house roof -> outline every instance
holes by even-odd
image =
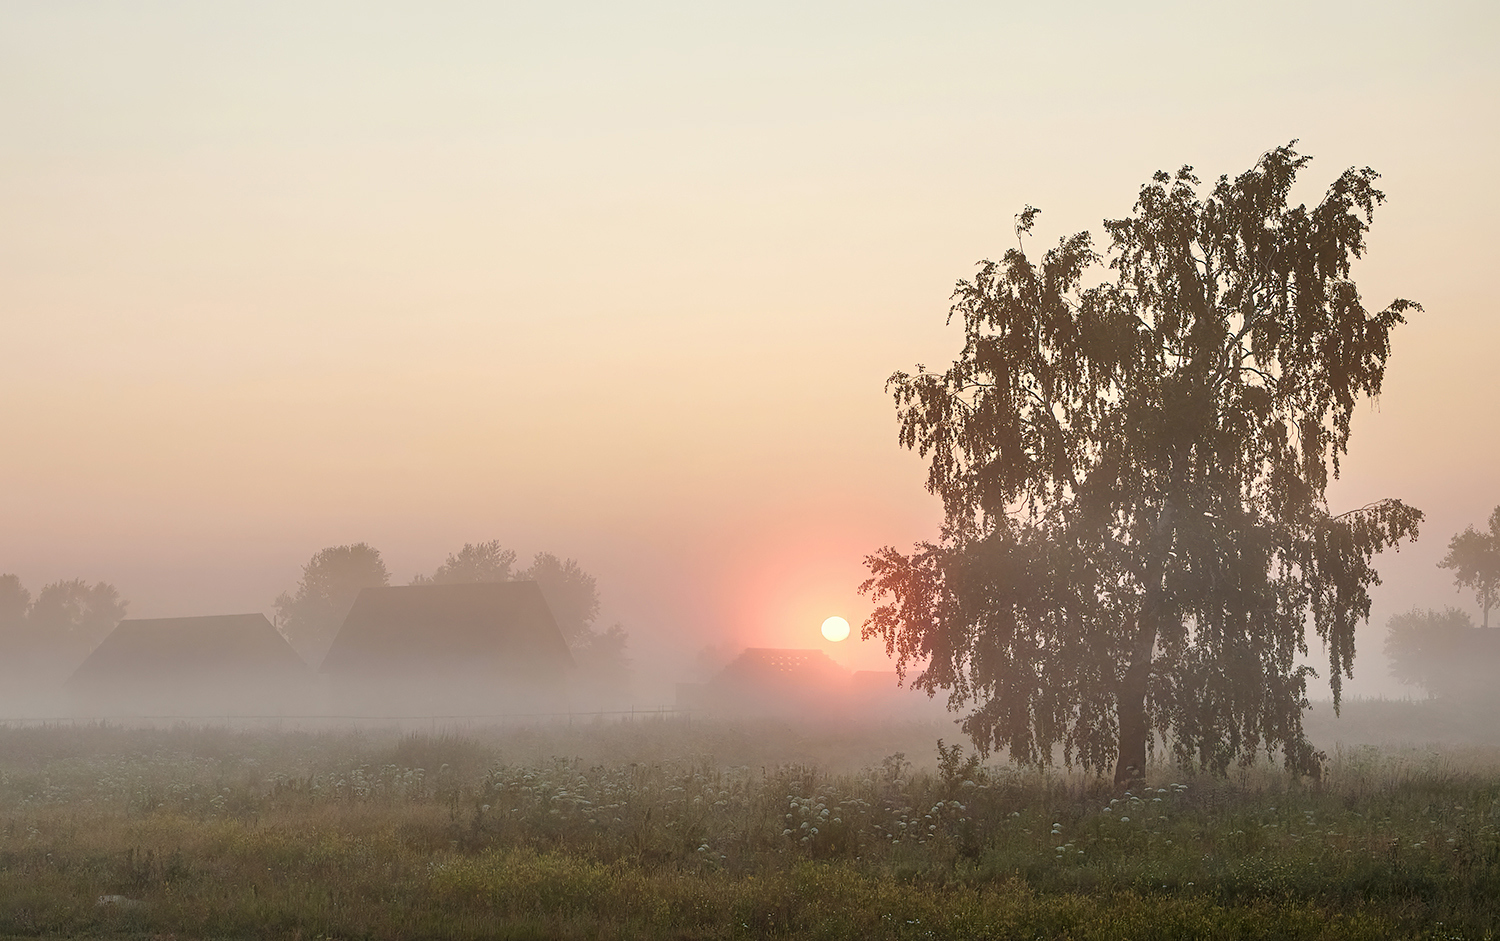
[[[347,674],[412,670],[522,671],[533,668],[551,670],[573,666],[572,655],[536,582],[509,581],[505,582],[370,588],[361,590],[320,668],[322,673]]]
[[[310,670],[262,613],[195,617],[122,620],[67,680],[70,685],[143,680],[171,676],[219,676],[227,674],[258,674],[294,678],[306,676]]]
[[[846,676],[846,672],[822,651],[814,649],[762,648],[747,648],[742,654],[724,668],[715,682],[803,682],[833,676]]]

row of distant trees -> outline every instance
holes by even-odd
[[[101,641],[126,614],[128,603],[113,585],[103,582],[91,584],[82,579],[63,580],[44,585],[34,597],[15,574],[2,574],[0,578],[0,653],[18,667],[38,654],[50,654],[60,658],[84,655]]]
[[[496,540],[467,544],[446,559],[431,575],[416,575],[412,585],[530,581],[538,583],[582,672],[600,691],[620,691],[628,684],[627,633],[619,623],[604,627],[597,624],[601,604],[596,579],[572,559],[565,559],[549,552],[538,552],[527,567],[518,568],[519,555]],[[299,653],[311,663],[321,662],[361,588],[389,586],[391,577],[379,551],[366,543],[328,547],[315,554],[304,567],[301,579],[293,590],[283,593],[275,600],[276,626]]]
[[[1490,515],[1487,532],[1470,527],[1453,537],[1440,567],[1452,570],[1457,588],[1471,590],[1482,612],[1481,626],[1476,628],[1470,613],[1450,606],[1441,611],[1417,608],[1392,616],[1387,623],[1385,651],[1391,662],[1393,675],[1401,682],[1420,687],[1433,697],[1463,701],[1500,698],[1495,678],[1500,664],[1500,632],[1489,632],[1489,612],[1500,600],[1500,505]]]

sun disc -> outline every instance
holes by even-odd
[[[826,640],[836,642],[845,640],[850,635],[850,625],[844,618],[837,616],[828,617],[822,624],[821,631]]]

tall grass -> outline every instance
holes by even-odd
[[[1298,780],[1260,766],[1217,780],[1154,768],[1149,787],[1119,797],[1090,777],[984,766],[958,749],[927,747],[917,764],[895,752],[854,771],[770,758],[785,725],[654,720],[589,728],[425,733],[254,733],[184,727],[161,730],[100,727],[0,729],[0,936],[146,935],[332,937],[1318,937],[1491,937],[1500,912],[1500,770],[1488,754],[1336,750],[1321,781]],[[799,758],[807,740],[838,732],[803,728],[788,749]],[[747,741],[756,764],[724,760]],[[895,741],[914,730],[858,732]]]

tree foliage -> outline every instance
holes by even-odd
[[[517,579],[535,581],[542,591],[564,636],[571,645],[588,640],[593,631],[593,624],[600,612],[600,601],[595,577],[584,570],[576,560],[560,558],[552,553],[540,552],[534,557],[531,566],[517,574]]]
[[[1334,702],[1353,666],[1355,625],[1369,616],[1374,554],[1416,534],[1420,512],[1392,499],[1334,516],[1325,491],[1346,452],[1355,403],[1380,392],[1392,329],[1419,305],[1399,299],[1375,314],[1365,310],[1350,272],[1382,195],[1369,168],[1341,173],[1317,206],[1289,205],[1289,192],[1308,159],[1288,145],[1267,153],[1247,172],[1205,187],[1190,168],[1158,173],[1141,188],[1131,216],[1103,223],[1110,245],[1102,256],[1087,231],[1064,238],[1035,262],[1024,245],[1038,211],[1029,207],[1017,218],[1018,246],[957,285],[950,315],[964,330],[963,352],[946,371],[896,372],[888,383],[898,409],[901,444],[929,459],[928,489],[942,497],[946,518],[941,540],[904,553],[888,546],[866,559],[872,576],[862,587],[878,604],[862,633],[880,637],[920,688],[948,691],[952,708],[973,707],[963,726],[981,749],[1005,749],[1017,761],[1046,764],[1060,745],[1065,761],[1099,771],[1113,761],[1119,783],[1139,778],[1159,732],[1179,760],[1223,773],[1232,761],[1279,750],[1290,767],[1314,772],[1319,762],[1300,724],[1311,667],[1301,664],[1308,622],[1326,649]]]
[[[1488,639],[1479,633],[1468,613],[1448,606],[1443,611],[1415,608],[1388,618],[1384,652],[1391,664],[1391,674],[1402,683],[1421,687],[1431,695],[1448,698],[1471,698],[1480,687],[1493,688],[1495,647],[1479,642]]]
[[[1500,506],[1496,506],[1489,519],[1487,533],[1480,533],[1471,526],[1452,538],[1446,555],[1439,565],[1454,571],[1454,581],[1459,587],[1473,590],[1483,612],[1482,626],[1488,628],[1489,611],[1500,599]]]
[[[0,634],[11,635],[24,629],[27,614],[31,605],[31,594],[23,585],[18,576],[11,574],[0,574]]]
[[[125,616],[128,605],[113,585],[103,582],[90,584],[81,578],[47,584],[39,591],[27,614],[27,621],[33,635],[44,645],[58,644],[87,652],[98,645]]]
[[[15,679],[27,678],[32,681],[70,671],[111,632],[127,612],[128,604],[113,585],[104,582],[90,583],[82,579],[62,580],[45,585],[34,598],[16,575],[0,575],[0,669]]]
[[[389,574],[378,550],[364,543],[325,548],[316,553],[304,567],[302,577],[293,593],[283,592],[275,601],[277,627],[294,647],[313,664],[319,662],[327,651],[361,589],[368,587],[383,587],[389,583]]]
[[[513,578],[513,567],[518,557],[514,551],[503,548],[498,539],[477,544],[466,543],[458,553],[450,554],[445,562],[429,577],[419,575],[413,580],[413,584],[489,583],[507,581]]]

